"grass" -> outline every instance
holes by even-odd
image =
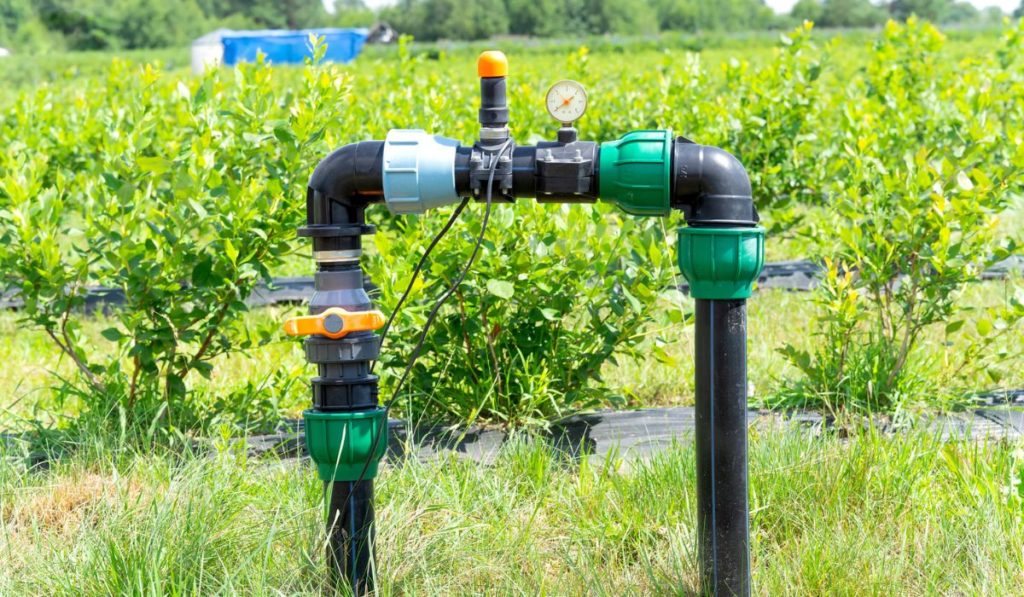
[[[323,588],[320,486],[311,467],[292,461],[250,459],[226,442],[211,456],[86,452],[47,471],[31,472],[9,458],[0,469],[0,594],[37,595],[182,594],[320,594]],[[383,594],[688,594],[697,589],[694,556],[694,463],[689,446],[678,446],[624,473],[616,461],[571,463],[538,443],[522,440],[505,449],[493,467],[453,459],[385,467],[378,481],[379,581]],[[846,441],[774,431],[751,434],[751,531],[755,593],[777,595],[848,594],[963,594],[1012,595],[1024,584],[1024,503],[1019,480],[1024,474],[1024,445],[947,443],[920,432],[889,439],[869,432]]]

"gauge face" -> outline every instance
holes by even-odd
[[[546,99],[546,107],[551,116],[562,123],[571,123],[579,119],[585,112],[587,105],[587,98],[586,91],[580,83],[570,80],[564,80],[556,83],[549,89]]]

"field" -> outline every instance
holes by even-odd
[[[176,50],[112,61],[107,55],[19,58],[0,69],[0,260],[5,285],[26,298],[25,308],[0,315],[0,430],[26,434],[0,447],[0,594],[320,593],[322,587],[320,487],[311,468],[286,460],[248,458],[233,438],[270,429],[308,407],[310,372],[299,345],[278,331],[299,306],[246,310],[240,301],[261,278],[312,273],[308,245],[294,239],[310,170],[333,146],[384,136],[390,128],[421,128],[469,143],[476,134],[475,46],[404,45],[373,50],[347,67],[254,67],[193,78]],[[984,267],[1015,253],[1024,221],[1024,25],[943,35],[928,24],[913,22],[844,35],[799,29],[784,36],[507,43],[513,130],[521,144],[552,137],[555,127],[543,110],[543,94],[554,79],[573,78],[587,85],[591,106],[579,124],[581,138],[609,141],[632,129],[663,128],[739,155],[751,174],[771,261],[809,258],[830,264],[816,292],[757,291],[749,303],[749,370],[753,407],[812,408],[857,417],[969,408],[973,392],[1024,387],[1024,290],[1019,277],[981,281]],[[570,462],[529,438],[529,432],[580,409],[692,404],[692,299],[676,291],[675,230],[683,218],[633,219],[605,206],[545,206],[524,200],[496,209],[480,261],[429,337],[428,349],[392,416],[443,424],[479,423],[526,430],[493,467],[460,461],[391,463],[378,480],[382,593],[686,594],[695,590],[693,450],[681,445],[645,464]],[[819,438],[763,429],[751,438],[751,507],[755,589],[760,594],[1013,594],[1024,580],[1024,444],[944,442],[921,430],[887,437],[857,424]],[[469,213],[442,245],[388,339],[381,363],[382,397],[387,397],[433,301],[462,264],[479,229],[478,213]],[[385,313],[393,307],[419,255],[451,211],[401,219],[374,208],[377,231],[364,263]],[[90,284],[122,288],[130,298],[123,310],[85,315],[81,290]],[[216,454],[192,454],[195,438],[213,439]],[[30,467],[29,452],[53,457],[45,471]]]

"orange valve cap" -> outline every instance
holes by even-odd
[[[379,310],[363,311],[349,311],[340,307],[332,307],[318,314],[291,318],[286,321],[283,328],[287,335],[294,336],[320,335],[333,339],[339,339],[351,332],[362,331],[371,331],[381,328],[385,322],[385,318]]]
[[[478,59],[477,65],[478,69],[478,76],[483,78],[504,77],[508,76],[508,60],[503,52],[491,50],[481,53]]]

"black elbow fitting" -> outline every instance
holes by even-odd
[[[313,237],[314,252],[361,249],[360,235],[373,233],[375,228],[365,224],[365,206],[383,199],[382,165],[384,143],[380,141],[366,141],[346,145],[334,151],[317,165],[307,185],[306,209],[307,213],[306,225],[299,228],[298,234],[302,237]]]
[[[346,145],[334,151],[319,163],[312,174],[307,187],[307,226],[302,229],[308,232],[302,236],[321,236],[311,230],[326,227],[343,227],[363,224],[365,206],[383,199],[382,167],[384,143],[380,141],[366,141]]]
[[[721,227],[730,226],[755,226],[759,220],[753,201],[750,181],[745,169],[738,159],[726,151],[716,147],[696,144],[679,137],[674,144],[673,153],[671,206],[684,211],[688,225]]]

